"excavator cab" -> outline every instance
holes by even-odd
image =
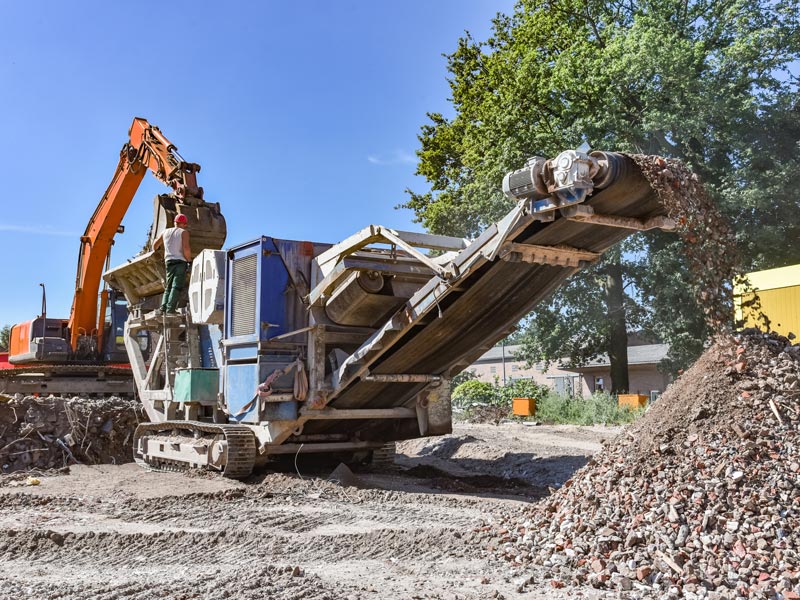
[[[124,343],[124,328],[128,315],[128,304],[123,294],[111,289],[109,293],[108,300],[105,311],[104,323],[103,340],[101,355],[102,362],[108,364],[118,363],[123,364],[128,362],[128,358]],[[151,343],[149,333],[144,330],[139,336],[139,345],[144,355],[149,357]]]
[[[40,317],[13,326],[10,337],[9,362],[15,365],[34,363],[47,363],[54,364],[70,362],[79,363],[128,363],[127,355],[124,345],[123,331],[128,314],[128,305],[124,295],[112,289],[108,293],[102,332],[102,345],[98,348],[98,332],[94,331],[81,337],[85,340],[91,340],[91,343],[84,343],[79,352],[73,351],[68,342],[69,336],[68,320],[64,319]],[[149,337],[145,331],[140,346],[146,355],[149,350]]]

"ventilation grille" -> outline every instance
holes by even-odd
[[[252,254],[233,261],[232,272],[232,307],[231,322],[232,336],[250,335],[256,333],[256,304],[257,292],[256,288],[257,272],[257,254]]]

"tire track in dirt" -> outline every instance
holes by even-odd
[[[9,516],[24,514],[25,527],[0,530],[0,558],[6,574],[0,576],[0,589],[17,589],[24,580],[26,598],[142,598],[163,592],[164,597],[227,597],[196,593],[194,582],[198,572],[234,571],[254,560],[278,570],[267,575],[281,574],[280,569],[304,564],[309,571],[310,583],[279,580],[282,592],[289,595],[296,586],[297,596],[267,595],[263,589],[230,596],[246,598],[362,598],[358,589],[348,589],[349,578],[338,577],[337,565],[380,565],[385,564],[431,565],[444,561],[480,563],[486,556],[463,531],[482,513],[476,503],[422,494],[399,494],[368,490],[372,502],[355,502],[360,491],[348,490],[351,503],[338,498],[336,493],[273,495],[255,487],[244,492],[232,491],[150,499],[114,498],[90,501],[74,497],[44,497],[21,494],[0,496],[0,523],[9,523]],[[59,521],[58,513],[69,512],[73,522],[80,520],[90,510],[99,531],[73,532]],[[104,575],[116,582],[112,585],[101,582]],[[313,574],[318,569],[326,574],[324,580]],[[153,565],[158,565],[162,572],[153,572]],[[70,583],[77,578],[81,585]]]
[[[16,599],[21,597],[54,600],[83,600],[89,597],[99,600],[149,600],[153,598],[168,598],[173,600],[196,599],[220,600],[225,598],[291,600],[329,600],[345,597],[346,590],[327,584],[314,575],[293,576],[294,567],[288,566],[255,566],[234,568],[226,572],[217,565],[199,563],[189,570],[176,571],[172,565],[161,568],[124,571],[100,568],[93,571],[90,582],[85,580],[79,582],[54,578],[50,572],[43,570],[34,575],[26,574],[25,579],[0,574],[0,600]],[[24,571],[25,564],[11,566],[18,567]]]
[[[290,600],[404,598],[462,600],[502,597],[529,600],[564,596],[517,594],[516,575],[487,548],[484,532],[473,530],[497,511],[519,510],[529,504],[500,478],[492,479],[494,487],[467,486],[449,494],[437,484],[450,476],[458,484],[460,476],[437,471],[433,479],[397,469],[356,475],[368,488],[343,487],[323,479],[276,473],[257,476],[243,485],[203,475],[154,474],[127,467],[81,469],[62,477],[43,478],[40,486],[0,488],[0,599],[121,600],[228,598]],[[518,427],[507,435],[517,457],[531,454],[530,442],[516,439],[528,431]],[[494,453],[503,453],[506,446],[493,440]]]
[[[152,534],[111,532],[61,533],[50,530],[7,530],[0,534],[0,560],[24,559],[33,562],[53,563],[59,561],[79,566],[92,564],[113,567],[123,567],[131,564],[132,558],[141,555],[156,561],[172,561],[177,556],[184,562],[190,563],[204,560],[211,553],[220,563],[236,562],[250,555],[278,558],[291,558],[294,562],[314,560],[405,558],[425,559],[431,557],[476,557],[481,554],[470,543],[470,538],[453,527],[398,529],[377,527],[363,533],[315,535],[278,535],[265,532],[244,530],[204,532],[178,530]]]

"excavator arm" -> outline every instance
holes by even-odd
[[[217,204],[206,204],[203,200],[203,189],[197,185],[196,173],[200,171],[200,165],[184,161],[173,144],[154,126],[144,119],[136,117],[133,121],[129,133],[129,141],[124,144],[114,176],[87,225],[85,232],[81,237],[74,297],[68,324],[71,349],[79,353],[83,345],[101,337],[96,334],[102,326],[98,318],[98,294],[101,278],[116,234],[146,172],[151,171],[156,178],[172,188],[174,194],[159,197],[162,201],[160,228],[170,225],[176,213],[188,213],[190,224],[198,222],[198,217],[191,214],[203,212],[201,221],[209,223],[208,214],[212,213],[216,235],[224,236],[224,223]]]
[[[89,389],[119,393],[101,374],[86,375],[94,362],[115,361],[116,348],[103,349],[107,304],[111,310],[111,325],[117,332],[127,316],[119,302],[105,290],[99,294],[101,278],[108,262],[115,235],[120,231],[122,221],[147,171],[172,189],[170,193],[157,196],[154,205],[155,211],[147,250],[164,229],[173,225],[175,216],[181,214],[187,217],[193,255],[205,248],[221,248],[226,236],[226,225],[218,204],[203,201],[203,189],[196,183],[200,165],[186,162],[159,129],[141,118],[134,118],[112,180],[93,213],[80,240],[74,298],[69,319],[48,317],[43,305],[42,315],[12,327],[8,361],[14,365],[49,364],[48,370],[34,387],[14,373],[9,377],[0,377],[0,392],[46,391],[50,393],[71,393],[76,390]],[[146,273],[148,287],[158,288],[163,272],[163,258],[152,251],[147,253],[153,263]],[[70,363],[82,363],[83,371]]]

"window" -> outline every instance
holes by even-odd
[[[594,391],[596,391],[600,392],[604,391],[604,379],[605,378],[596,376],[594,379]]]

